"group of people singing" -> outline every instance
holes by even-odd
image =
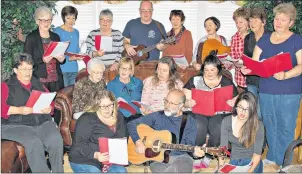
[[[70,6],[63,7],[61,14],[64,24],[50,31],[53,13],[49,8],[42,6],[35,11],[34,18],[38,27],[24,38],[22,33],[18,34],[19,39],[24,41],[24,53],[17,54],[12,63],[13,75],[1,84],[2,106],[1,116],[2,122],[2,139],[16,141],[24,146],[27,159],[32,172],[63,172],[63,141],[56,124],[60,122],[60,112],[54,108],[53,104],[38,113],[33,113],[33,109],[25,106],[33,89],[46,92],[56,91],[74,84],[72,103],[73,118],[77,120],[71,148],[68,154],[71,167],[75,173],[90,172],[128,172],[124,166],[113,164],[101,164],[109,159],[108,153],[100,153],[98,141],[98,137],[116,138],[131,137],[135,144],[137,153],[141,154],[145,153],[145,145],[137,131],[138,124],[146,124],[157,130],[167,130],[175,135],[179,144],[196,146],[193,153],[171,151],[168,163],[154,162],[149,165],[152,172],[182,172],[191,173],[194,166],[200,166],[210,158],[199,146],[215,147],[231,145],[230,163],[239,166],[251,164],[249,172],[263,173],[263,163],[281,166],[286,148],[294,139],[294,133],[302,92],[302,37],[290,31],[297,17],[297,12],[292,3],[281,3],[274,8],[273,33],[264,29],[267,22],[265,9],[240,7],[232,14],[238,30],[231,40],[229,56],[237,61],[221,62],[219,53],[214,49],[203,58],[199,49],[206,40],[214,39],[227,47],[226,38],[216,33],[222,25],[216,17],[210,17],[203,21],[207,34],[199,40],[193,54],[193,39],[190,31],[184,27],[185,16],[182,10],[172,10],[169,18],[173,27],[168,33],[162,24],[152,18],[153,4],[149,1],[141,1],[139,9],[140,17],[129,21],[122,32],[111,28],[113,21],[113,14],[109,9],[101,10],[99,17],[100,28],[90,32],[86,40],[87,54],[91,58],[86,65],[87,76],[76,80],[78,73],[78,63],[68,56],[44,57],[43,55],[51,41],[70,41],[67,52],[80,53],[79,38],[79,31],[73,27],[78,15],[77,8]],[[218,112],[211,116],[194,113],[192,109],[196,103],[192,95],[192,89],[208,91],[233,85],[233,98],[226,102],[234,109],[230,112]],[[242,65],[241,57],[244,54],[259,62],[276,54],[290,52],[293,69],[279,72],[268,78],[249,75],[250,70]],[[148,46],[156,44],[156,48],[151,51],[146,61],[155,60],[157,64],[153,75],[143,80],[134,76],[136,62],[130,57],[137,54],[135,47],[141,44]],[[175,64],[174,55],[183,55],[191,66],[200,73],[186,82],[182,81],[177,70],[178,66],[185,70],[188,66]],[[100,35],[112,37],[112,51],[106,51],[96,47],[95,37]],[[135,108],[137,115],[118,107],[117,98],[122,98]],[[117,76],[109,82],[104,77],[105,70],[118,72]],[[165,44],[160,41],[172,36],[176,37],[174,44]],[[262,161],[261,157],[266,139],[268,150],[266,159]],[[224,73],[235,68],[235,81]],[[44,151],[48,152],[51,169],[47,166]],[[217,170],[224,165],[225,159],[220,156]],[[140,108],[132,103],[133,100],[145,103]],[[127,53],[126,57],[122,56],[123,50]],[[186,121],[182,130],[183,117]]]

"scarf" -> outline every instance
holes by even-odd
[[[173,27],[168,33],[168,37],[175,36],[175,43],[178,43],[181,38],[183,33],[186,29],[183,25],[180,31],[176,36],[173,29]]]

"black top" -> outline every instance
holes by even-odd
[[[29,54],[32,56],[34,64],[34,70],[33,75],[38,79],[43,78],[47,78],[47,75],[46,64],[44,63],[42,58],[44,53],[43,45],[41,35],[40,37],[39,29],[37,29],[33,31],[26,37],[26,40],[24,46],[24,52]],[[60,37],[57,34],[50,31],[49,32],[51,41],[60,41]],[[56,69],[57,67],[58,78],[62,78],[59,81],[63,82],[62,72],[60,67],[60,63],[56,58],[57,64]],[[65,63],[65,61],[61,63],[64,63]]]
[[[102,137],[111,138],[120,138],[127,137],[127,131],[123,116],[119,111],[117,118],[117,123],[115,132],[102,122],[98,117],[96,113],[92,112],[86,112],[77,120],[71,148],[69,154],[69,160],[74,163],[80,164],[84,164],[93,165],[101,169],[103,165],[96,159],[94,159],[94,152],[99,152],[99,147],[98,138]]]
[[[253,52],[257,42],[255,36],[254,32],[251,32],[245,37],[244,42],[244,54],[248,56],[249,57],[253,57]],[[247,75],[246,81],[248,85],[253,85],[257,87],[259,86],[259,76],[253,75]],[[265,30],[263,34],[263,35],[269,32]]]

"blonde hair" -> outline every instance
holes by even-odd
[[[112,116],[116,118],[118,113],[118,106],[117,102],[113,93],[107,90],[98,90],[100,91],[96,91],[93,98],[89,104],[87,105],[86,106],[84,110],[86,112],[96,112],[100,109],[100,105],[102,101],[102,99],[108,98],[109,100],[113,102],[114,105],[113,110],[113,114]]]
[[[288,2],[290,3],[282,3],[278,5],[275,8],[274,6],[273,12],[275,16],[277,13],[281,13],[285,14],[289,16],[291,21],[295,21],[297,17],[297,11],[295,7],[292,2]]]
[[[45,6],[40,6],[42,7],[38,7],[35,12],[34,15],[35,22],[36,21],[38,21],[40,17],[48,15],[52,18],[53,16],[52,10],[49,8]]]
[[[131,76],[135,75],[134,74],[135,69],[134,71],[134,69],[135,67],[133,59],[128,57],[124,57],[122,58],[121,58],[118,66],[119,70],[121,66],[125,64],[129,64],[128,65],[130,64],[131,68]]]
[[[241,17],[247,21],[249,21],[250,13],[250,9],[245,7],[241,7],[237,9],[236,10],[233,14],[233,19],[235,22],[237,18]]]

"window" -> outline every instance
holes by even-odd
[[[206,34],[203,25],[205,19],[210,16],[216,16],[221,22],[221,27],[218,33],[226,37],[229,42],[231,37],[236,31],[235,23],[232,18],[232,14],[238,7],[235,3],[228,1],[221,3],[213,3],[205,1],[192,1],[188,2],[176,1],[162,1],[154,4],[153,19],[157,20],[163,24],[167,32],[171,29],[171,25],[169,18],[170,11],[174,9],[180,9],[184,11],[186,18],[184,25],[187,29],[191,31],[193,38],[194,46],[199,39]],[[138,1],[129,1],[119,4],[109,4],[102,1],[94,1],[90,3],[81,5],[76,5],[69,1],[58,1],[57,4],[58,15],[54,16],[53,24],[56,26],[60,26],[63,22],[60,15],[62,8],[67,5],[71,5],[77,8],[79,14],[75,26],[80,32],[80,42],[85,41],[87,36],[91,30],[99,28],[98,20],[100,11],[104,9],[108,8],[114,13],[112,29],[119,29],[122,33],[126,24],[130,19],[139,18],[139,12],[138,10],[140,2]]]

